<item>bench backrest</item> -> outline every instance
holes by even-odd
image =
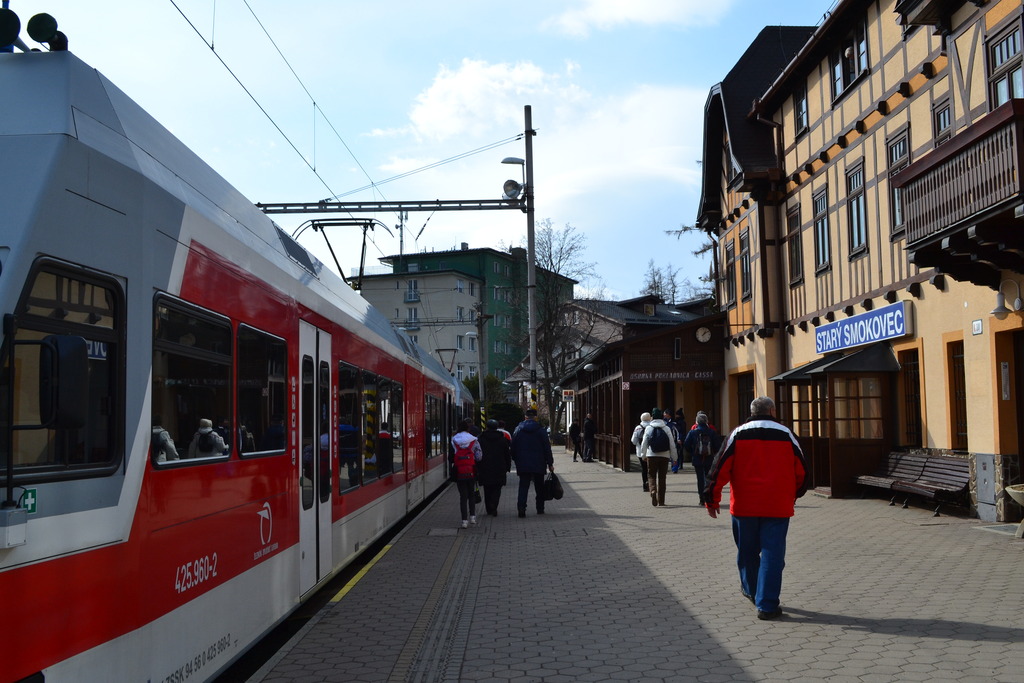
[[[948,485],[952,488],[961,488],[968,485],[970,478],[970,462],[964,459],[938,456],[928,457],[919,479]]]
[[[904,453],[892,453],[887,460],[887,467],[886,476],[900,480],[911,481],[919,478],[924,470],[928,457],[923,455]]]

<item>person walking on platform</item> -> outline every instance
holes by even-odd
[[[482,458],[478,464],[477,478],[483,490],[483,500],[487,515],[496,516],[502,488],[506,482],[506,475],[511,469],[511,450],[510,441],[499,428],[499,421],[490,418],[486,423],[487,429],[479,436],[479,442],[482,452]]]
[[[583,429],[583,437],[584,443],[583,462],[593,462],[596,454],[596,425],[589,412],[584,420]]]
[[[674,413],[670,407],[663,409],[663,419],[666,425],[671,431],[674,444],[676,448],[676,452],[679,457],[671,462],[671,473],[677,473],[682,465],[682,458],[680,430],[673,418]]]
[[[578,421],[574,420],[569,428],[569,437],[572,442],[573,448],[573,462],[577,462],[577,456],[581,454],[580,444],[581,446],[581,429]]]
[[[471,524],[476,524],[475,507],[475,489],[478,464],[482,457],[482,451],[477,437],[472,434],[473,426],[471,420],[463,420],[460,424],[459,431],[452,438],[452,466],[451,471],[459,492],[460,501],[461,523],[462,528],[466,528]]]
[[[537,420],[537,411],[531,408],[526,411],[526,419],[518,425],[514,431],[511,445],[512,457],[515,462],[519,481],[517,505],[519,518],[525,517],[530,486],[532,482],[535,492],[535,501],[537,514],[544,514],[545,502],[543,488],[545,469],[554,473],[553,457],[550,442],[546,431]]]
[[[770,397],[763,396],[754,399],[750,406],[751,417],[731,433],[721,451],[717,454],[709,474],[705,492],[706,508],[710,517],[717,519],[723,486],[730,484],[730,511],[742,594],[756,605],[758,619],[771,620],[781,616],[780,597],[789,523],[794,513],[795,501],[806,492],[806,461],[794,433],[775,419],[775,403]]]
[[[645,430],[651,421],[652,417],[649,412],[643,412],[640,417],[640,423],[635,427],[631,438],[631,442],[635,446],[640,465],[643,491],[648,492],[649,488],[647,462],[645,458],[641,456],[641,447]]]
[[[653,506],[665,505],[666,477],[670,462],[675,462],[678,456],[673,432],[666,424],[663,418],[663,411],[657,407],[650,411],[652,419],[646,428],[641,444],[640,457],[647,459],[648,480]]]
[[[707,415],[702,411],[697,413],[696,422],[686,436],[683,442],[683,448],[690,455],[696,474],[699,504],[703,506],[706,502],[704,490],[706,483],[706,474],[721,444],[722,438],[709,422]]]

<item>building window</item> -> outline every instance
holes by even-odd
[[[456,348],[460,350],[464,350],[464,339],[463,335],[457,335],[456,338]]]
[[[418,323],[418,308],[407,308],[407,316],[406,320],[410,323]]]
[[[468,342],[468,350],[473,351],[477,350],[476,349],[476,338],[467,336]]]
[[[831,55],[830,60],[833,99],[838,99],[868,67],[867,41],[865,25],[862,23],[840,40]]]
[[[950,139],[952,134],[951,117],[950,105],[948,99],[936,104],[933,109],[933,136],[935,147]]]
[[[680,337],[675,337],[673,345],[673,356],[674,360],[680,360],[682,356],[682,341]]]
[[[823,190],[813,197],[814,224],[815,234],[815,264],[816,272],[825,271],[830,265],[830,231],[828,219],[827,190]]]
[[[808,105],[805,84],[800,84],[795,87],[793,95],[795,134],[799,135],[807,130],[809,126]]]
[[[903,131],[888,143],[888,158],[889,172],[891,234],[894,236],[902,234],[905,230],[905,218],[902,203],[901,191],[892,185],[892,178],[900,171],[909,165],[909,131]]]
[[[725,246],[725,262],[726,266],[725,281],[725,301],[727,305],[735,304],[736,300],[735,261],[735,247],[731,241]]]
[[[800,220],[800,208],[798,204],[787,212],[787,235],[789,270],[789,281],[791,285],[797,284],[803,281],[802,258],[802,240]]]
[[[883,409],[882,382],[879,377],[839,377],[832,380],[835,437],[839,439],[880,439],[884,438],[883,419]]]
[[[476,286],[474,282],[469,282],[469,294],[472,296],[476,296],[476,291],[475,293]]]
[[[864,188],[864,172],[862,164],[848,172],[846,177],[847,193],[847,211],[849,235],[850,253],[851,257],[864,252],[867,248],[866,203]]]
[[[741,294],[744,300],[749,298],[751,294],[751,275],[750,262],[749,239],[749,231],[745,231],[740,234],[740,264],[741,286]]]
[[[741,422],[749,415],[749,408],[755,397],[755,384],[753,371],[737,375],[736,380],[736,404],[738,411],[738,421]]]
[[[1010,99],[1024,97],[1024,73],[1022,73],[1021,34],[1019,25],[1015,25],[996,36],[988,45],[988,68],[992,107],[997,107],[1005,103]]]
[[[465,282],[461,279],[457,279],[455,288],[456,292],[460,293],[464,293],[465,286]]]
[[[463,306],[458,306],[456,312],[456,319],[463,322],[465,314],[465,310]]]
[[[493,272],[496,274],[500,274],[500,264],[496,261],[494,262],[493,263]]]

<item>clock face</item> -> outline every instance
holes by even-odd
[[[711,330],[707,327],[699,327],[696,332],[696,339],[700,342],[704,343],[710,341],[711,337]]]

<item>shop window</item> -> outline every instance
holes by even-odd
[[[891,236],[896,237],[902,235],[905,231],[905,217],[901,190],[893,186],[892,177],[908,166],[910,162],[909,147],[909,131],[905,130],[889,141],[887,148],[890,208]]]
[[[838,377],[832,379],[835,435],[837,439],[882,439],[884,435],[882,381],[878,376],[848,378]]]
[[[830,266],[830,229],[828,217],[827,190],[823,189],[813,197],[814,226],[815,234],[815,264],[816,272],[826,271]]]
[[[965,368],[964,342],[961,340],[947,345],[947,365],[950,414],[951,448],[958,450],[968,450],[967,412],[967,398]]]
[[[798,204],[787,211],[787,239],[789,270],[789,281],[791,285],[797,285],[803,281],[802,238],[800,220],[800,208]]]
[[[998,107],[1011,99],[1024,97],[1024,72],[1022,72],[1021,31],[1019,25],[1014,25],[998,34],[988,44],[988,70],[992,108]]]
[[[16,311],[13,355],[10,338],[5,337],[3,347],[4,369],[0,391],[0,415],[10,416],[18,429],[10,430],[6,416],[2,421],[2,437],[12,447],[15,484],[96,476],[116,470],[122,459],[121,431],[124,402],[124,297],[116,281],[48,262],[40,262],[30,276]],[[85,383],[87,395],[83,412],[83,425],[77,428],[29,428],[43,422],[40,372],[44,341],[52,335],[69,335],[85,338],[87,358]],[[0,453],[0,476],[6,473],[8,450],[5,446]],[[10,387],[12,359],[14,364],[14,387]]]
[[[867,226],[866,203],[864,188],[864,172],[862,164],[858,164],[855,168],[848,172],[846,177],[847,191],[847,210],[850,251],[850,256],[854,257],[866,251],[867,247]]]
[[[221,459],[239,444],[231,425],[231,327],[227,319],[208,311],[162,296],[155,301],[152,383],[153,422],[163,427],[173,439],[179,460],[206,461]],[[208,419],[225,444],[223,449],[213,449],[206,431],[199,431]],[[166,462],[174,459],[168,449],[153,453],[155,462]]]

